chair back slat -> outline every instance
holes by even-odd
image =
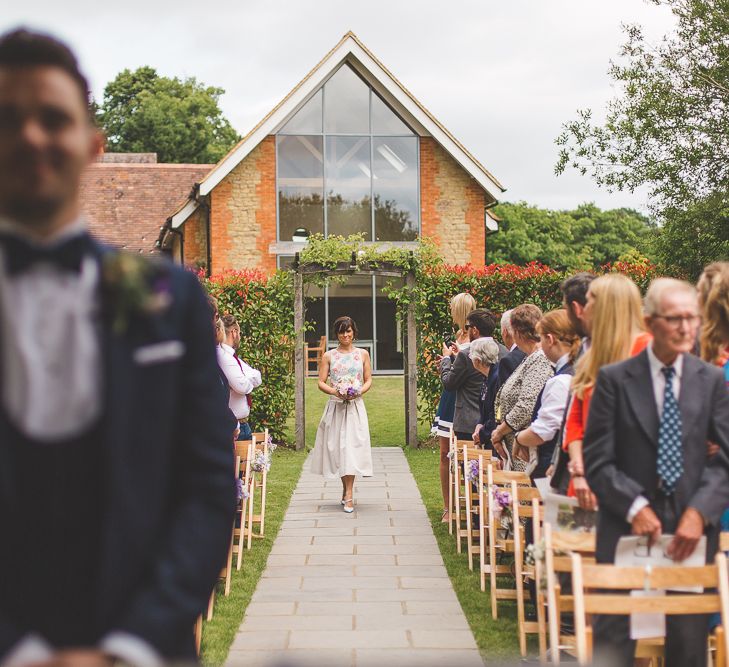
[[[598,595],[584,594],[584,611],[589,614],[620,615],[627,615],[635,613],[657,613],[670,615],[697,614],[707,614],[721,611],[721,603],[719,594],[674,594],[656,597],[637,597],[629,595],[620,595],[602,594]]]
[[[657,590],[691,587],[716,587],[718,583],[717,565],[709,565],[697,567],[654,567],[649,570],[642,567],[624,567],[602,564],[582,564],[583,576],[590,588],[597,588],[609,590],[629,590],[634,589]]]

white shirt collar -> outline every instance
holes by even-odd
[[[517,348],[517,347],[516,343],[513,343],[509,350],[509,352],[510,352]]]
[[[558,359],[555,365],[555,372],[557,372],[563,368],[568,363],[569,359],[569,353],[567,353]]]
[[[224,342],[220,344],[220,347],[226,352],[232,355],[235,353],[234,349],[226,343],[224,343]]]
[[[653,344],[652,340],[646,348],[652,377],[659,376],[666,365],[658,359],[653,351]],[[680,379],[682,375],[683,361],[683,354],[679,354],[673,364],[677,378]]]
[[[76,220],[59,230],[48,238],[41,240],[29,233],[26,227],[8,218],[4,218],[0,217],[0,231],[25,239],[36,245],[53,245],[63,240],[80,234],[87,230],[86,220],[80,215]]]

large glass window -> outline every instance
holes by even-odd
[[[308,136],[298,135],[294,136],[278,135],[277,142],[279,239],[290,241],[296,228],[305,228],[311,234],[324,232],[323,176],[323,138],[319,136]]]
[[[297,229],[304,236],[316,233],[345,236],[362,232],[366,241],[414,241],[419,235],[418,137],[405,123],[349,65],[345,64],[289,119],[277,136],[278,200],[278,238],[282,241],[291,241]]]

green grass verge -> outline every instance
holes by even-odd
[[[372,446],[401,446],[405,439],[404,381],[402,376],[374,376],[372,388],[364,397],[369,422]],[[307,378],[305,386],[306,425],[305,429],[307,449],[313,448],[319,422],[328,398],[326,394],[318,390],[316,378]],[[287,441],[294,442],[294,419],[292,415],[288,422]],[[425,438],[430,430],[427,425],[418,424],[418,438]]]
[[[443,504],[439,475],[439,454],[437,450],[427,448],[415,449],[405,448],[404,452],[417,483],[424,503],[449,576],[485,662],[497,662],[505,660],[517,660],[519,656],[515,603],[510,601],[499,601],[499,618],[495,621],[491,616],[489,592],[480,592],[480,579],[477,564],[473,572],[469,570],[467,553],[457,554],[455,538],[448,533],[448,523],[441,523]]]
[[[240,571],[233,571],[231,590],[229,597],[222,596],[222,586],[218,586],[213,619],[209,622],[204,623],[201,650],[201,658],[204,665],[215,666],[222,665],[227,657],[230,646],[241,623],[247,606],[263,571],[274,540],[277,535],[292,494],[297,484],[305,457],[305,452],[297,452],[280,446],[273,454],[272,463],[267,482],[268,486],[265,530],[266,536],[262,539],[254,539],[251,550],[243,553],[243,565]]]

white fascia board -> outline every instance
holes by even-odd
[[[182,208],[170,218],[171,228],[175,229],[180,227],[197,209],[199,205],[197,201],[189,199]]]

